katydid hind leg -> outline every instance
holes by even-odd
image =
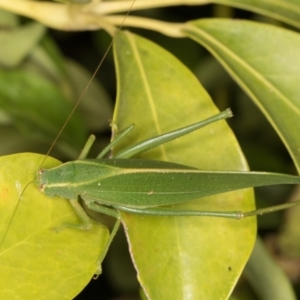
[[[117,219],[120,219],[120,215],[118,211],[116,209],[107,207],[99,204],[97,202],[88,200],[83,198],[85,204],[90,210],[105,214],[106,215],[111,216]]]
[[[206,119],[190,125],[159,135],[145,140],[129,147],[121,151],[115,155],[115,158],[130,158],[136,155],[166,143],[180,137],[213,123],[228,118],[232,117],[233,115],[230,109],[227,109],[219,113]]]
[[[288,209],[292,207],[300,204],[300,200],[296,201],[294,201],[282,204],[272,206],[264,208],[257,209],[252,211],[250,211],[243,213],[243,218],[248,217],[254,216],[261,215],[274,212],[277,211]]]
[[[127,127],[119,132],[117,137],[111,142],[100,152],[96,158],[99,159],[103,158],[114,146],[130,132],[134,127],[134,125],[132,123],[131,125]]]
[[[102,267],[101,266],[104,259],[113,240],[120,226],[121,222],[120,213],[116,210],[114,208],[110,208],[100,205],[93,201],[87,200],[83,198],[83,202],[84,201],[86,206],[91,210],[105,214],[113,217],[117,219],[112,230],[110,234],[110,236],[103,250],[102,251],[100,256],[98,260],[98,268],[95,275],[94,279],[95,279],[100,275],[102,271]]]
[[[184,216],[213,217],[226,218],[235,219],[239,219],[243,218],[243,213],[240,211],[208,211],[186,210],[180,210],[164,208],[157,207],[149,208],[141,208],[121,206],[117,206],[116,208],[121,211],[137,214],[156,216],[163,216],[167,217],[174,216]]]
[[[136,214],[139,214],[155,216],[189,216],[210,217],[214,217],[234,219],[238,220],[243,218],[256,216],[274,212],[287,209],[300,204],[300,199],[299,201],[295,201],[265,208],[258,209],[246,212],[238,211],[208,211],[186,210],[180,210],[164,208],[157,207],[151,208],[136,208],[121,206],[115,207],[119,210]]]
[[[114,225],[114,226],[110,234],[110,236],[98,260],[97,265],[98,263],[98,268],[95,274],[95,280],[102,272],[102,268],[101,266],[104,259],[113,240],[119,228],[121,223],[121,219],[119,218],[118,218]]]

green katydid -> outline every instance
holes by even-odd
[[[182,136],[209,124],[233,116],[229,109],[203,121],[148,139],[121,151],[113,158],[107,159],[103,158],[116,143],[130,132],[133,126],[127,128],[94,159],[86,159],[87,154],[93,142],[93,136],[89,139],[78,160],[66,163],[52,169],[40,170],[37,181],[41,191],[50,197],[59,196],[68,199],[83,223],[78,225],[68,224],[66,226],[84,229],[91,229],[90,219],[78,202],[78,195],[83,200],[87,207],[92,210],[113,216],[120,220],[119,211],[125,211],[138,214],[162,216],[201,216],[220,217],[236,219],[252,216],[286,208],[297,204],[295,202],[243,213],[239,211],[207,211],[177,210],[160,207],[184,202],[211,195],[249,187],[279,184],[300,184],[300,177],[290,175],[264,172],[204,171],[190,167],[167,162],[137,159],[128,159],[137,154]],[[117,221],[113,230],[110,243],[118,227],[121,221]],[[227,183],[230,177],[230,184]]]

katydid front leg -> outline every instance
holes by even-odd
[[[80,204],[78,198],[76,199],[69,199],[70,203],[72,206],[75,212],[82,222],[81,224],[73,224],[65,223],[64,226],[67,227],[80,229],[84,230],[88,230],[92,228],[92,224],[90,218],[86,213]],[[86,158],[95,140],[95,136],[94,135],[90,135],[80,154],[78,159],[82,159]]]
[[[80,224],[74,224],[64,223],[63,226],[66,227],[74,228],[84,230],[90,230],[92,227],[92,223],[90,218],[86,213],[80,204],[78,199],[70,199],[69,201],[78,217],[79,217],[82,223]]]
[[[97,263],[98,267],[94,277],[97,278],[99,274],[103,272],[101,266],[103,261],[114,238],[121,224],[120,215],[115,209],[112,209],[101,206],[96,208],[94,204],[89,201],[84,200],[83,196],[82,199],[85,203],[87,207],[95,211],[97,211],[116,218],[117,219],[111,232],[108,240],[103,250],[102,251]],[[69,200],[75,212],[80,219],[82,223],[80,224],[73,224],[65,223],[64,226],[67,227],[84,230],[90,230],[92,227],[92,223],[90,218],[82,207],[78,199],[71,199]],[[79,159],[85,159],[87,156],[95,140],[95,136],[91,135],[84,146],[80,155],[79,154]],[[97,158],[102,157],[110,150],[115,143],[110,143],[98,156]],[[124,130],[116,140],[117,141],[127,134],[134,126],[130,126]]]
[[[74,225],[76,224],[65,224],[65,226],[85,230],[91,229],[92,225],[90,218],[84,210],[80,204],[78,199],[69,199],[70,203],[78,216],[82,222],[82,224]],[[118,221],[120,218],[119,214],[116,210],[104,207],[98,205],[96,206],[88,200],[84,199],[83,195],[80,196],[85,202],[86,206],[92,210],[94,210],[116,218]],[[132,130],[134,126],[130,124],[130,126],[120,132],[118,137],[105,148],[97,157],[98,159],[103,157],[104,155],[108,153],[115,144]],[[95,140],[95,135],[90,135],[81,152],[78,159],[85,159],[90,151],[91,148]]]

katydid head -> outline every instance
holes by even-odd
[[[44,193],[45,187],[45,183],[42,183],[42,179],[41,179],[43,174],[48,171],[44,169],[40,169],[42,170],[39,170],[37,178],[37,180],[36,180],[38,184],[39,188],[39,190],[43,193]]]
[[[63,168],[59,166],[49,169],[40,169],[36,180],[36,184],[41,192],[45,194],[45,195],[49,197],[62,196],[68,199],[72,199],[78,196],[69,188],[72,184],[74,176],[74,169],[72,163],[65,163]]]

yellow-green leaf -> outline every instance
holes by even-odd
[[[138,273],[138,278],[147,296],[151,299],[226,299],[235,285],[251,252],[255,240],[256,220],[252,218],[238,221],[215,218],[189,217],[151,217],[122,213],[122,219],[130,245],[131,254]],[[114,47],[118,84],[118,97],[113,121],[119,131],[132,123],[136,125],[134,131],[118,146],[124,148],[136,142],[195,122],[217,113],[218,111],[209,97],[192,73],[173,56],[150,41],[127,32],[117,34]],[[222,121],[212,125],[162,146],[142,154],[143,158],[164,160],[210,170],[247,170],[247,165],[235,138],[228,126]],[[254,208],[253,190],[249,189],[200,199],[185,205],[173,206],[179,209],[218,210],[250,210]]]
[[[300,35],[294,32],[274,26],[247,21],[220,19],[205,19],[187,23],[184,27],[183,30],[187,35],[203,45],[219,60],[229,73],[252,99],[262,111],[275,129],[289,151],[299,171],[300,169],[300,154],[299,150],[300,140],[300,124],[299,120],[300,116],[300,91],[298,87],[298,83],[300,79],[300,70],[298,62],[300,61]]]
[[[69,228],[59,229],[65,222],[76,224],[79,220],[67,200],[59,198],[52,199],[43,195],[34,183],[35,178],[44,156],[35,154],[24,153],[15,155],[5,156],[0,157],[0,217],[1,221],[0,228],[0,299],[25,299],[31,300],[45,299],[49,300],[66,299],[73,299],[85,286],[99,267],[97,261],[104,246],[108,239],[108,229],[96,223],[91,231],[84,231]],[[61,163],[56,160],[48,157],[44,167],[53,167]],[[25,193],[21,194],[25,187]]]

